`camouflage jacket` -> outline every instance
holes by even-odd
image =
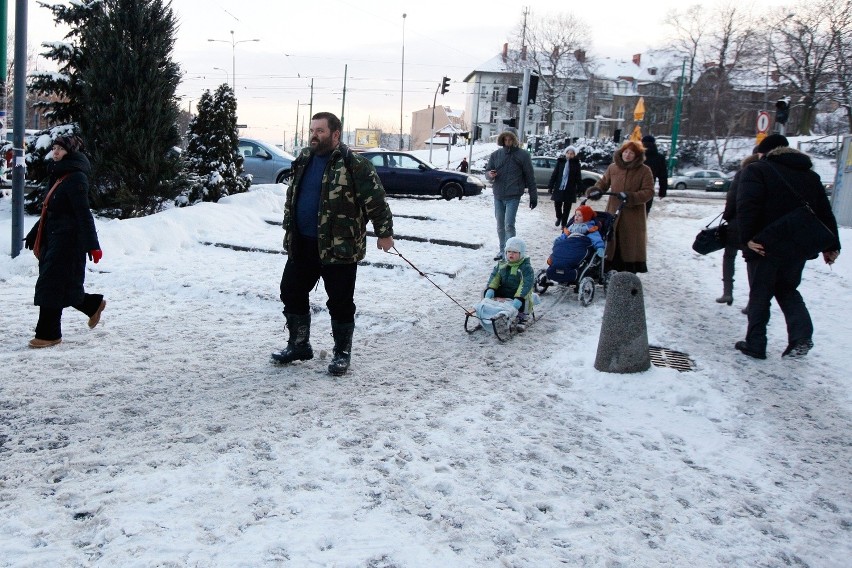
[[[323,264],[345,264],[357,262],[363,259],[366,253],[366,226],[368,218],[372,223],[376,237],[387,237],[393,235],[392,213],[385,199],[385,192],[372,164],[362,156],[349,150],[345,145],[341,144],[333,151],[322,177],[320,204],[318,215],[318,243],[320,259]],[[310,158],[310,148],[303,148],[293,164],[293,175],[286,194],[283,224],[285,232],[284,251],[289,253],[296,230],[295,206],[303,172]],[[351,176],[344,162],[344,152],[349,152]]]

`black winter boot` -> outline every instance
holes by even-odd
[[[343,323],[332,320],[331,324],[334,343],[333,357],[327,371],[332,375],[339,376],[346,374],[350,365],[352,341],[355,323]]]
[[[310,314],[303,315],[289,314],[285,314],[287,325],[289,332],[289,336],[287,347],[283,350],[277,353],[271,355],[273,362],[281,364],[288,364],[300,360],[309,360],[313,358],[313,351],[309,342],[311,318]]]

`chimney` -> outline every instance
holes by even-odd
[[[556,60],[559,58],[560,50],[559,46],[555,46],[552,55],[552,59],[555,60]]]
[[[578,49],[574,51],[574,53],[575,59],[580,63],[585,63],[586,58],[586,54],[584,50]]]
[[[508,57],[508,43],[504,43],[502,53],[502,59],[505,63],[506,62]]]
[[[641,54],[634,54],[632,57],[632,61],[635,65],[640,66],[641,58]]]
[[[521,60],[526,61],[527,55],[527,48],[526,46],[522,46],[521,55]]]

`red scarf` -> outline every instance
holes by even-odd
[[[33,248],[33,252],[36,257],[40,259],[40,252],[43,230],[49,201],[58,186],[70,174],[65,174],[55,182],[49,191],[42,205],[40,216],[39,224],[35,241]]]

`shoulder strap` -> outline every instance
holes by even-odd
[[[818,217],[810,204],[786,179],[772,162],[768,160],[764,160],[770,167],[782,182],[784,186],[800,200],[804,208],[822,225],[826,228],[830,234],[836,236],[834,232]]]

